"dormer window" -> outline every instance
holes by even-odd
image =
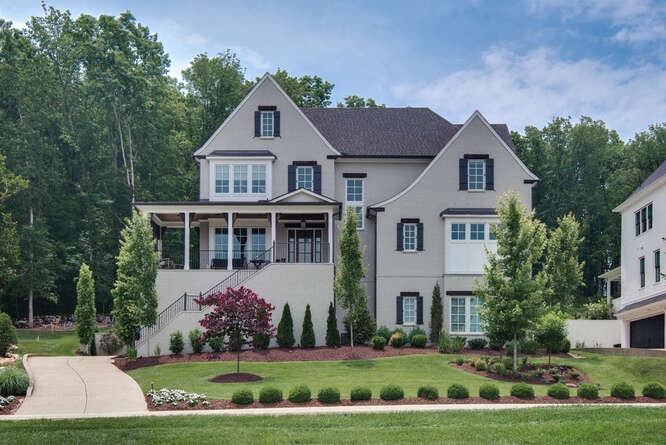
[[[280,113],[275,106],[260,105],[255,113],[254,122],[254,136],[256,137],[267,138],[280,137]]]
[[[261,137],[273,137],[273,120],[274,116],[272,111],[261,111]]]

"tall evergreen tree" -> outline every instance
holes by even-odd
[[[301,348],[314,348],[316,344],[315,335],[312,321],[310,305],[307,303],[306,307],[302,326],[302,330],[301,334],[300,343]]]
[[[430,323],[430,339],[432,343],[436,344],[439,340],[443,325],[443,306],[441,296],[441,290],[438,282],[436,283],[433,289],[431,307],[430,314],[431,318]]]
[[[84,263],[81,266],[77,282],[77,305],[75,311],[77,333],[81,345],[89,346],[93,339],[96,328],[96,311],[95,298],[94,281],[91,270],[88,265]]]
[[[293,320],[289,304],[285,302],[279,324],[278,323],[276,340],[280,348],[289,348],[293,347],[295,340],[293,332]]]
[[[340,347],[340,335],[337,324],[337,319],[334,306],[332,302],[330,302],[328,310],[327,324],[326,339],[326,345],[330,347]]]

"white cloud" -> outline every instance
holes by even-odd
[[[616,130],[626,139],[666,116],[666,72],[663,68],[648,64],[637,68],[616,68],[599,60],[585,59],[572,61],[562,59],[555,49],[541,47],[524,54],[518,54],[502,48],[494,48],[483,54],[481,67],[460,70],[423,85],[400,84],[393,87],[392,92],[399,100],[417,105],[429,106],[451,121],[462,122],[477,108],[493,122],[507,122],[512,129],[522,131],[526,125],[543,126],[555,116],[571,116],[576,119],[582,114],[606,121],[607,127]]]
[[[243,46],[232,46],[231,48],[240,60],[243,66],[245,66],[251,71],[261,71],[260,75],[262,75],[265,71],[274,65],[260,53],[250,48]]]

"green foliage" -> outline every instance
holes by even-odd
[[[484,338],[473,338],[468,341],[468,344],[469,348],[473,350],[477,350],[485,348],[487,344],[487,340]]]
[[[85,345],[90,344],[93,339],[96,328],[96,318],[95,297],[94,282],[90,268],[84,263],[80,268],[77,284],[77,303],[74,315],[76,318],[76,328],[80,343]]]
[[[334,306],[332,302],[330,302],[328,310],[327,324],[326,339],[326,345],[330,347],[340,347],[340,335],[337,324],[337,319]]]
[[[157,357],[161,356],[161,348],[159,344],[155,346],[153,355]]]
[[[300,343],[300,348],[314,348],[316,343],[315,338],[314,330],[312,322],[310,306],[311,305],[307,304],[303,321]]]
[[[299,107],[316,107],[320,108],[330,106],[331,102],[330,100],[331,94],[334,84],[324,80],[320,77],[315,75],[306,75],[298,77],[289,76],[286,70],[278,68],[273,76],[278,83],[296,104]]]
[[[277,342],[280,348],[290,348],[294,345],[295,341],[293,330],[293,320],[291,314],[290,308],[288,303],[285,303],[279,324],[277,330]]]
[[[399,385],[390,384],[382,387],[380,391],[380,399],[388,401],[394,400],[398,400],[404,398],[404,390]]]
[[[338,403],[340,400],[340,392],[338,388],[332,387],[326,387],[321,389],[318,393],[317,398],[321,403],[328,403],[326,404]]]
[[[268,386],[270,387],[262,387],[259,393],[259,400],[261,403],[268,404],[275,403],[279,402],[283,400],[283,396],[282,391],[277,388]]]
[[[426,346],[427,340],[427,338],[425,334],[418,334],[413,336],[410,342],[412,347],[418,348],[422,348]]]
[[[343,97],[344,102],[338,102],[337,105],[338,108],[373,108],[380,107],[384,108],[385,104],[378,105],[375,100],[369,97],[366,99],[360,96],[353,95]]]
[[[652,398],[657,399],[662,399],[666,398],[666,388],[658,382],[653,382],[646,384],[643,388],[642,392],[643,396]]]
[[[0,357],[4,356],[8,352],[10,345],[18,343],[17,337],[16,330],[12,323],[12,321],[8,314],[0,311]]]
[[[18,396],[25,395],[30,384],[30,380],[27,374],[23,370],[13,367],[7,367],[0,370],[0,396]]]
[[[386,326],[382,326],[377,329],[376,335],[384,337],[387,345],[389,341],[392,334],[392,331]]]
[[[487,383],[479,386],[479,396],[487,400],[497,400],[500,395],[499,388],[493,384]]]
[[[356,324],[354,328],[354,344],[366,344],[375,334],[377,328],[376,321],[372,315],[367,304],[367,298],[363,295],[361,298],[361,302],[357,308],[355,317],[356,321]],[[350,329],[350,320],[351,316],[349,313],[343,318],[344,325],[348,333]]]
[[[306,385],[301,384],[296,386],[289,391],[288,400],[294,403],[303,403],[307,402],[311,400],[311,393],[310,388]]]
[[[464,399],[469,397],[469,393],[468,389],[464,386],[460,384],[453,384],[448,387],[447,392],[447,397],[454,399]]]
[[[416,328],[411,329],[408,334],[407,337],[407,342],[411,345],[413,346],[412,341],[414,336],[421,335],[426,336],[426,340],[427,340],[427,336],[426,332],[422,329],[418,327],[414,327]]]
[[[435,400],[439,398],[439,394],[438,390],[435,386],[429,385],[425,385],[419,387],[417,391],[417,397],[431,400]]]
[[[494,371],[499,375],[504,376],[507,374],[507,370],[504,364],[500,363],[496,363],[494,366]]]
[[[570,392],[568,387],[562,383],[557,383],[550,386],[547,393],[550,397],[562,400],[569,398]]]
[[[535,397],[534,389],[532,386],[525,383],[519,383],[512,386],[510,392],[511,396],[523,399],[531,399]]]
[[[599,391],[597,386],[591,383],[583,383],[578,386],[577,391],[577,396],[581,398],[594,400],[599,398]]]
[[[218,353],[223,350],[224,344],[224,339],[220,336],[217,336],[209,338],[208,343],[211,348],[213,352]]]
[[[170,343],[169,350],[174,354],[180,354],[184,348],[184,344],[183,335],[181,331],[177,331],[170,334]]]
[[[519,340],[518,345],[518,351],[522,354],[536,354],[539,350],[539,346],[540,346],[539,342],[534,339],[530,338],[527,338]]]
[[[117,353],[121,349],[122,345],[120,341],[114,332],[109,332],[102,335],[100,339],[100,346],[103,352],[107,355],[113,355]]]
[[[365,387],[356,387],[351,389],[350,396],[351,401],[361,401],[370,400],[372,397],[372,392],[369,388]]]
[[[535,325],[534,330],[534,337],[537,342],[546,349],[549,358],[548,364],[550,367],[551,359],[551,354],[562,349],[563,344],[567,339],[567,329],[564,317],[561,313],[551,311],[542,316]]]
[[[373,349],[378,350],[384,350],[384,348],[386,344],[386,340],[383,336],[377,335],[372,338]]]
[[[234,392],[231,399],[232,403],[240,405],[248,405],[254,402],[254,397],[252,391],[248,389],[239,389]]]
[[[257,334],[253,336],[252,345],[254,349],[260,350],[264,350],[268,349],[270,342],[270,336],[265,334]]]
[[[126,354],[129,361],[135,361],[137,358],[137,354],[138,354],[136,349],[132,347],[128,347],[127,349],[127,353]]]
[[[570,310],[576,301],[580,299],[580,291],[582,284],[584,262],[579,262],[579,248],[584,239],[580,236],[580,226],[573,213],[569,213],[564,216],[557,218],[557,227],[549,233],[549,237],[546,244],[546,253],[544,267],[546,282],[545,302],[548,307],[554,310]]]
[[[433,288],[432,297],[432,301],[430,311],[430,340],[433,344],[437,344],[443,328],[443,305],[441,295],[441,291],[438,281]]]
[[[623,399],[634,399],[635,395],[634,387],[626,382],[618,382],[612,385],[610,393],[611,397],[615,397]]]
[[[605,298],[603,298],[595,302],[584,304],[583,317],[587,319],[594,320],[604,320],[612,318],[612,308],[608,304]]]
[[[391,336],[389,341],[389,345],[395,348],[400,348],[404,345],[406,341],[406,337],[403,331],[395,331]]]
[[[119,338],[125,345],[132,346],[138,337],[141,326],[151,326],[155,323],[157,315],[157,297],[155,287],[157,272],[157,254],[154,249],[154,241],[152,237],[152,229],[147,218],[134,213],[131,219],[125,221],[125,228],[121,231],[120,250],[117,260],[117,276],[112,293],[114,300],[114,309],[112,313],[116,324],[116,332]]]
[[[193,330],[189,331],[188,336],[191,347],[194,353],[201,353],[206,342],[205,341],[202,333],[200,329],[196,328]]]
[[[89,345],[89,353],[91,356],[95,356],[97,355],[97,351],[96,342],[93,334],[93,337]]]
[[[477,371],[486,371],[487,369],[487,365],[485,361],[480,359],[474,362],[474,366]]]

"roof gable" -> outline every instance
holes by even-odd
[[[621,212],[637,198],[648,191],[658,187],[660,183],[666,183],[666,160],[661,163],[657,169],[653,172],[619,205],[612,211],[617,212]]]
[[[332,203],[338,203],[333,199],[325,196],[303,188],[300,188],[291,192],[281,195],[270,200],[271,203],[288,202],[294,203],[299,202],[303,202]]]

